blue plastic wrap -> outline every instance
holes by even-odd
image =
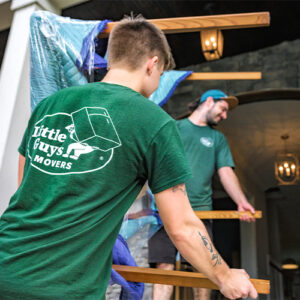
[[[148,224],[148,234],[147,238],[149,238],[162,226],[162,222],[160,218],[154,201],[154,197],[149,188],[146,185],[127,213],[124,217],[120,233],[126,240],[129,239],[141,229]]]
[[[105,28],[107,21],[84,21],[58,16],[52,13],[44,11],[38,11],[32,14],[30,22],[30,54],[31,106],[32,110],[43,99],[63,88],[78,85],[82,85],[88,82],[87,78],[83,71],[86,69],[89,75],[93,72],[94,62],[95,44],[94,40],[98,33]]]
[[[94,81],[94,71],[97,69],[106,69],[107,63],[104,57],[101,57],[97,52],[105,52],[106,43],[101,39],[97,38],[98,34],[105,29],[108,20],[98,21],[85,21],[58,16],[52,13],[44,11],[38,11],[32,14],[30,24],[30,50],[31,74],[30,78],[31,82],[31,106],[32,110],[43,99],[63,88],[72,86],[85,84],[89,81]],[[161,106],[166,103],[173,93],[179,83],[192,73],[191,71],[170,71],[164,73],[160,81],[159,88],[148,99]]]

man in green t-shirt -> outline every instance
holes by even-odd
[[[181,252],[194,267],[205,274],[218,285],[225,296],[231,298],[246,296],[256,297],[257,293],[244,271],[230,269],[215,250],[201,221],[197,219],[188,201],[184,183],[191,176],[175,121],[160,108],[147,99],[157,88],[162,71],[171,69],[174,63],[165,37],[159,29],[140,17],[135,19],[127,18],[113,27],[108,44],[108,73],[101,82],[64,89],[45,99],[38,104],[30,119],[20,147],[20,186],[11,199],[9,206],[0,219],[0,290],[1,300],[11,299],[16,300],[40,299],[97,300],[104,299],[112,264],[112,248],[120,228],[123,217],[147,180],[155,196],[156,202],[167,230],[173,241]]]
[[[182,120],[177,121],[177,125],[192,172],[192,176],[186,183],[186,190],[192,207],[194,211],[205,210],[203,211],[212,210],[212,178],[216,170],[217,171],[222,184],[229,195],[237,205],[239,211],[249,211],[254,214],[255,210],[247,200],[241,189],[237,178],[233,170],[234,164],[228,144],[225,137],[221,132],[214,129],[213,126],[217,125],[221,120],[226,119],[228,110],[232,109],[238,105],[238,101],[236,97],[229,97],[220,90],[208,90],[198,99],[188,106],[192,112],[189,117]],[[175,261],[177,250],[168,237],[163,226],[149,241],[149,262],[151,265],[156,264],[158,268],[165,269],[173,269]],[[164,293],[164,299],[170,299],[173,290],[172,286],[154,285],[153,300],[160,299]],[[194,288],[194,299],[198,299],[205,300],[210,298],[210,289],[204,289]],[[211,220],[205,220],[204,223],[211,238],[212,238],[212,224]],[[243,216],[241,220],[254,221],[254,218],[250,218]]]

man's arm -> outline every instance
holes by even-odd
[[[24,156],[20,154],[19,157],[18,172],[18,187],[19,187],[22,181],[23,177],[24,168],[25,164],[25,158]]]
[[[244,270],[230,269],[216,250],[210,239],[203,223],[196,216],[189,202],[184,184],[180,184],[162,192],[155,194],[156,203],[166,230],[171,239],[181,254],[198,270],[206,275],[210,279],[219,286],[220,290],[227,298],[231,299],[251,297],[256,298],[257,292],[249,280],[249,277]]]
[[[240,186],[239,181],[235,173],[231,167],[223,167],[218,170],[218,174],[220,178],[220,180],[225,190],[232,199],[237,205],[238,207],[238,211],[249,211],[254,214],[255,210],[252,205],[248,202]],[[241,220],[251,222],[255,221],[255,218],[247,217],[249,216],[245,215],[241,217]]]

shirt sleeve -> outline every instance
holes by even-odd
[[[160,129],[153,139],[149,147],[145,157],[146,161],[147,174],[149,185],[153,193],[158,193],[178,184],[186,182],[191,176],[190,168],[187,160],[185,154],[182,142],[178,132],[178,130],[174,120],[170,120]]]
[[[224,135],[221,132],[219,142],[216,151],[216,168],[217,170],[223,167],[227,167],[228,166],[233,168],[235,167],[234,163],[229,146],[227,141]]]

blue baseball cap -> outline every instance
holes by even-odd
[[[221,90],[213,89],[212,89],[207,91],[202,94],[200,99],[200,103],[202,103],[206,101],[208,97],[212,97],[215,100],[223,100],[227,102],[230,110],[234,108],[238,105],[238,100],[236,97],[232,96],[228,96],[223,92]]]

